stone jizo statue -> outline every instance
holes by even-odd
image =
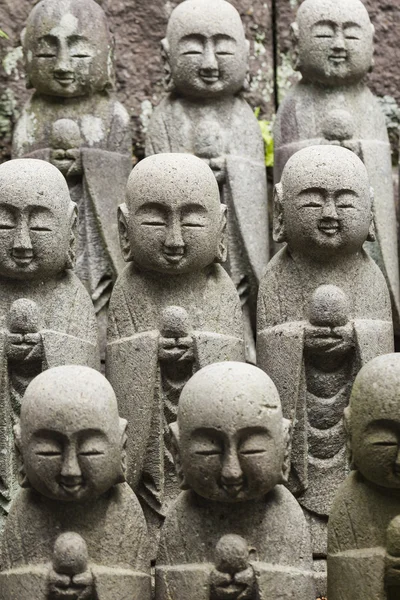
[[[393,317],[396,335],[399,331],[400,298],[398,252],[396,217],[392,178],[391,151],[384,117],[377,100],[366,85],[366,76],[373,66],[373,43],[374,29],[364,4],[359,0],[305,0],[299,7],[296,20],[292,25],[295,59],[295,67],[300,71],[302,78],[287,95],[279,108],[274,130],[275,156],[274,176],[276,184],[280,180],[283,169],[290,156],[305,146],[320,144],[340,145],[356,153],[366,166],[370,183],[374,191],[375,241],[369,240],[364,246],[380,267],[386,279],[391,297]]]
[[[280,393],[284,416],[292,420],[292,449],[289,487],[301,504],[310,527],[319,593],[325,596],[327,520],[336,490],[348,473],[343,422],[343,411],[348,402],[353,381],[360,368],[374,356],[393,351],[393,333],[390,300],[386,283],[380,270],[364,249],[364,242],[374,239],[371,189],[366,168],[355,153],[337,145],[321,145],[302,149],[289,159],[283,171],[281,181],[275,188],[274,207],[274,237],[285,246],[270,261],[260,287],[258,310],[258,364],[272,378]]]
[[[63,366],[47,370],[36,377],[27,388],[21,410],[21,421],[16,427],[16,441],[22,457],[21,488],[12,504],[1,541],[0,568],[0,587],[3,600],[107,600],[130,597],[134,600],[150,600],[150,565],[146,523],[137,498],[125,481],[125,466],[126,420],[119,418],[116,398],[111,386],[101,374],[87,367]]]
[[[71,200],[65,179],[55,167],[43,161],[31,159],[16,159],[0,165],[0,419],[0,522],[8,509],[11,498],[17,489],[13,426],[17,423],[25,390],[31,380],[45,369],[64,364],[80,364],[98,368],[97,328],[94,310],[89,295],[73,271],[76,241],[76,206]]]
[[[162,42],[167,78],[168,93],[153,113],[146,140],[146,154],[169,152],[186,152],[202,158],[213,171],[221,192],[221,199],[228,207],[227,223],[228,259],[226,267],[239,291],[245,317],[248,357],[255,362],[254,333],[258,283],[268,260],[268,221],[266,177],[262,136],[256,118],[242,94],[247,84],[249,46],[239,14],[232,4],[223,0],[187,0],[177,6],[172,13],[168,25],[166,38]]]
[[[286,481],[289,469],[289,422],[283,418],[277,389],[269,377],[255,366],[243,363],[224,362],[210,365],[197,372],[184,387],[180,398],[177,422],[171,425],[174,443],[173,448],[177,473],[182,491],[175,503],[169,508],[162,530],[159,551],[156,563],[156,599],[180,600],[189,597],[195,600],[238,600],[264,598],[277,599],[282,597],[282,590],[290,597],[314,599],[311,549],[308,528],[300,507],[291,494],[282,484]]]
[[[120,413],[132,424],[128,436],[128,481],[138,493],[143,504],[148,522],[153,524],[150,533],[158,529],[164,517],[167,505],[179,492],[172,460],[169,424],[176,420],[179,396],[183,386],[195,371],[212,362],[244,358],[243,326],[239,300],[234,284],[220,264],[226,257],[226,207],[220,203],[218,186],[210,168],[199,158],[186,154],[166,154],[147,157],[134,168],[128,181],[126,203],[120,206],[119,221],[122,252],[128,264],[116,283],[110,304],[106,372],[117,394]]]
[[[78,204],[79,220],[76,272],[90,293],[104,338],[106,309],[113,283],[123,265],[118,242],[117,207],[123,200],[126,183],[131,167],[131,139],[128,113],[114,97],[112,67],[113,41],[103,9],[93,0],[42,0],[32,9],[22,36],[27,85],[34,90],[16,126],[13,142],[13,156],[38,158],[53,163],[66,176],[72,199]]]
[[[394,600],[399,597],[400,531],[399,527],[400,501],[399,446],[400,414],[399,392],[400,386],[400,355],[388,354],[373,359],[361,369],[354,382],[349,405],[344,411],[352,471],[337,492],[330,515],[328,529],[328,596],[330,600],[349,600],[354,597],[375,600]]]

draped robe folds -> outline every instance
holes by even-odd
[[[6,321],[9,310],[13,302],[21,297],[34,301],[37,305],[41,326],[40,331],[43,349],[42,364],[44,369],[65,364],[87,365],[93,368],[99,368],[96,321],[92,303],[83,285],[72,271],[66,270],[51,280],[32,283],[1,279],[0,314],[0,495],[0,511],[7,513],[9,509],[9,504],[18,487],[13,432],[13,426],[19,417],[18,410],[12,403],[10,374],[6,351],[7,341]]]
[[[143,272],[130,263],[120,276],[115,285],[110,303],[106,365],[106,374],[116,393],[121,417],[126,418],[129,424],[127,448],[128,468],[128,483],[135,489],[142,500],[163,518],[166,505],[171,498],[167,490],[175,473],[168,473],[165,462],[164,425],[164,402],[158,354],[163,310],[169,306],[179,306],[187,311],[191,327],[189,334],[193,339],[194,360],[193,369],[197,370],[211,363],[227,360],[244,361],[243,326],[239,299],[233,284],[221,266],[214,264],[199,272],[186,275],[165,275]],[[172,481],[173,497],[179,493],[178,484]]]
[[[347,266],[343,263],[337,270],[320,269],[307,270],[301,262],[293,258],[286,245],[270,262],[260,286],[258,312],[257,364],[272,378],[280,394],[284,416],[293,422],[292,436],[291,469],[289,488],[298,497],[301,505],[304,493],[304,507],[318,514],[328,515],[335,492],[346,472],[345,451],[342,452],[342,465],[333,464],[336,474],[333,478],[327,470],[325,475],[327,483],[327,496],[322,503],[317,497],[311,498],[307,494],[309,470],[307,428],[307,393],[304,362],[304,330],[308,323],[308,304],[316,288],[328,282],[341,288],[348,298],[350,307],[349,321],[354,325],[356,363],[359,369],[375,356],[393,352],[393,329],[389,294],[384,278],[379,269],[363,249],[355,261]]]
[[[294,597],[304,600],[314,600],[315,596],[312,571],[310,542],[306,522],[299,505],[288,490],[279,485],[263,498],[239,503],[216,503],[200,497],[192,491],[182,492],[168,512],[161,534],[160,546],[156,564],[156,600],[187,600],[210,600],[210,573],[214,566],[216,544],[223,535],[234,534],[242,536],[247,542],[250,552],[250,560],[256,576],[257,597],[261,600],[275,600]]]
[[[150,600],[151,594],[147,533],[146,523],[138,501],[128,484],[117,484],[98,499],[85,503],[64,503],[41,496],[33,489],[21,489],[13,504],[7,521],[2,539],[0,559],[0,587],[2,600],[47,600],[48,578],[53,556],[54,543],[60,534],[66,532],[77,532],[87,544],[89,560],[88,567],[92,573],[96,600]]]
[[[258,285],[269,258],[269,242],[267,189],[263,142],[259,126],[255,117],[247,103],[239,96],[204,104],[171,94],[162,100],[153,113],[146,139],[146,155],[169,152],[181,152],[194,154],[202,158],[212,158],[225,157],[226,179],[220,188],[222,201],[228,206],[228,260],[226,268],[237,287],[246,289],[246,296],[252,320],[255,316]]]
[[[341,486],[331,510],[328,531],[328,595],[330,600],[387,600],[384,581],[385,577],[386,535],[390,521],[400,514],[400,495],[398,490],[376,486],[368,481],[357,471],[353,471]]]
[[[349,113],[354,130],[350,142],[359,144],[360,151],[359,156],[364,163],[368,173],[370,184],[374,191],[374,216],[376,235],[376,242],[366,242],[365,247],[385,275],[391,298],[394,325],[396,334],[400,333],[400,297],[398,243],[391,160],[391,149],[386,128],[385,119],[377,100],[368,88],[363,84],[349,88],[330,88],[309,84],[301,80],[285,98],[278,112],[274,130],[275,163],[274,168],[274,182],[280,181],[283,168],[290,157],[296,152],[304,147],[329,143],[324,137],[323,130],[326,117],[333,110],[343,110]]]
[[[72,199],[77,203],[79,216],[76,273],[85,284],[90,294],[97,314],[106,305],[110,297],[112,285],[124,265],[119,244],[117,220],[117,207],[124,201],[126,184],[132,166],[131,155],[131,136],[129,126],[129,117],[124,108],[106,93],[96,94],[87,98],[58,98],[40,96],[36,92],[25,107],[15,129],[13,140],[13,159],[26,157],[40,159],[50,162],[50,154],[52,149],[52,127],[58,119],[70,119],[79,126],[82,140],[81,153],[82,172],[80,176],[68,182]]]

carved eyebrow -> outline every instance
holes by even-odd
[[[203,206],[199,204],[193,203],[191,204],[187,204],[182,206],[181,211],[182,216],[192,213],[207,214],[207,209]]]
[[[226,34],[217,34],[213,36],[212,35],[213,40],[218,41],[227,41],[236,43],[236,40],[232,37]]]
[[[58,38],[55,36],[51,34],[47,34],[39,38],[39,42],[45,42],[56,45],[58,42]]]
[[[332,28],[333,30],[336,26],[337,28],[337,24],[334,22],[330,20],[326,19],[327,20],[321,20],[315,23],[314,22],[313,29],[314,27],[323,26],[327,26]]]
[[[327,192],[324,188],[315,187],[311,187],[300,191],[298,195],[301,196],[309,194],[318,194],[322,196],[325,196]]]
[[[67,37],[68,43],[74,43],[82,41],[87,42],[88,40],[88,38],[84,36],[76,34],[75,34]]]
[[[143,204],[136,210],[135,214],[137,215],[143,213],[147,211],[152,211],[157,213],[162,214],[165,216],[168,210],[168,205],[160,203],[161,202],[148,202]]]
[[[263,426],[257,425],[255,426],[248,426],[243,428],[239,430],[239,434],[241,439],[241,442],[249,436],[252,435],[260,434],[264,434],[270,437],[272,435],[271,434],[268,428],[267,428]],[[275,407],[270,406],[267,408],[276,410],[279,407],[275,406]]]
[[[180,41],[181,43],[190,42],[194,41],[203,43],[206,38],[204,35],[200,34],[189,34],[183,37],[182,37]]]
[[[361,30],[363,28],[360,25],[354,22],[349,21],[349,22],[344,23],[343,26],[345,29],[348,28],[357,28]]]
[[[336,198],[338,198],[342,195],[350,195],[355,197],[358,198],[358,195],[353,189],[343,189],[339,190],[334,194]]]

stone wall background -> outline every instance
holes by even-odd
[[[144,136],[152,108],[157,105],[163,93],[163,67],[160,55],[160,41],[165,34],[168,17],[180,0],[99,0],[108,15],[116,42],[116,87],[119,98],[131,114],[134,160],[142,158]],[[290,50],[290,26],[301,0],[230,0],[240,12],[246,28],[247,36],[251,43],[250,64],[251,83],[247,96],[253,109],[259,108],[258,117],[268,128],[275,111],[276,104],[288,90],[298,76],[291,67]],[[8,37],[0,37],[0,162],[9,159],[12,131],[22,106],[31,93],[25,86],[20,39],[20,34],[35,0],[0,0],[0,28]],[[400,117],[400,36],[396,27],[400,22],[400,0],[364,0],[376,29],[375,69],[370,76],[370,83],[373,90],[380,98],[387,117],[393,145],[397,152]]]

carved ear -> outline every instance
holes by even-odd
[[[21,435],[20,423],[19,421],[13,426],[14,442],[16,450],[16,454],[18,469],[18,478],[20,486],[24,488],[31,488],[28,478],[27,478],[23,462],[22,450]]]
[[[286,241],[286,235],[284,225],[284,220],[282,202],[283,192],[282,183],[276,184],[274,189],[273,204],[273,237],[274,241],[278,243],[282,243]]]
[[[170,58],[170,49],[168,39],[164,38],[161,42],[161,56],[163,65],[164,73],[164,82],[167,93],[173,91],[174,87],[171,71]]]
[[[120,418],[119,421],[120,431],[121,439],[120,437],[121,457],[121,470],[118,478],[117,483],[123,483],[126,481],[127,463],[127,455],[126,451],[127,439],[127,431],[128,423],[126,419]]]
[[[297,22],[293,22],[290,26],[292,45],[291,53],[292,55],[293,66],[295,70],[300,70],[299,45],[299,28]]]
[[[344,428],[346,436],[346,446],[348,461],[350,469],[354,470],[357,468],[353,460],[352,444],[351,435],[351,411],[348,405],[344,410]]]
[[[169,428],[171,436],[171,450],[174,462],[175,468],[176,473],[180,489],[185,490],[190,489],[186,482],[182,467],[180,451],[179,438],[179,429],[178,424],[179,423],[175,422],[170,424]]]
[[[69,244],[67,253],[66,268],[72,270],[75,264],[77,231],[78,223],[78,215],[77,206],[75,202],[71,202],[68,210],[69,226],[70,231],[69,238]]]
[[[370,187],[371,209],[371,216],[370,225],[367,238],[367,241],[374,242],[376,239],[375,218],[374,209],[374,191],[372,187]]]
[[[128,225],[129,211],[125,202],[118,207],[118,223],[119,235],[121,250],[123,257],[125,262],[129,262],[133,260],[129,239],[128,230]]]
[[[248,90],[250,86],[250,64],[248,59],[250,52],[250,41],[246,39],[245,40],[245,44],[247,56],[247,68],[245,77],[243,82],[242,91],[244,92],[248,91]]]
[[[290,471],[290,465],[291,443],[291,421],[287,419],[283,419],[283,429],[285,448],[284,460],[282,466],[282,483],[287,483],[289,477]]]
[[[220,218],[219,239],[217,253],[216,257],[215,262],[220,263],[224,263],[227,259],[228,248],[227,247],[227,235],[226,231],[227,227],[227,220],[226,215],[228,210],[226,205],[222,204],[220,206]]]
[[[26,37],[26,26],[22,31],[20,35],[21,47],[22,45],[23,51],[23,57],[25,72],[26,74],[25,85],[27,89],[31,89],[34,87],[33,86],[29,77],[28,72],[29,74],[29,69],[28,65],[29,63],[26,51],[25,43]]]

